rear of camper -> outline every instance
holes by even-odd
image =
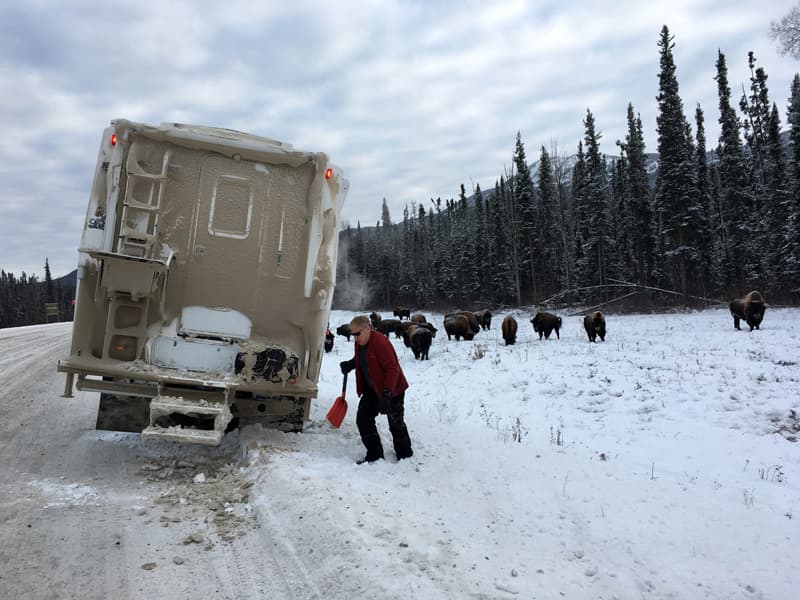
[[[315,396],[335,279],[340,209],[349,183],[324,153],[301,152],[284,143],[231,130],[169,123],[157,127],[117,119],[104,131],[79,252],[77,300],[70,355],[58,362],[58,370],[67,374],[66,397],[76,389],[101,392],[96,428],[140,432],[146,437],[217,445],[227,430],[252,422],[299,432]]]

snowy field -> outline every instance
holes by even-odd
[[[520,326],[517,345],[505,347],[500,332],[501,315],[472,341],[447,341],[440,314],[427,316],[439,329],[427,361],[416,361],[401,340],[392,339],[411,386],[406,395],[406,417],[415,453],[412,459],[396,462],[384,416],[378,419],[388,460],[356,466],[364,452],[354,423],[357,402],[352,374],[347,397],[351,406],[341,430],[332,429],[324,415],[341,389],[340,361],[352,357],[354,344],[337,335],[333,351],[324,358],[318,396],[304,434],[285,434],[250,426],[215,449],[142,442],[136,435],[93,431],[96,393],[62,400],[63,377],[54,373],[56,359],[68,352],[68,324],[0,330],[0,405],[4,414],[0,430],[0,565],[0,598],[129,598],[612,599],[793,599],[800,585],[796,561],[800,529],[800,317],[800,309],[768,309],[760,331],[735,330],[727,309],[664,315],[607,315],[607,341],[590,344],[578,316],[564,317],[561,339],[539,340],[529,323],[530,313],[514,312]],[[348,322],[355,313],[333,311],[331,328]]]

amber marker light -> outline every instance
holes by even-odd
[[[112,146],[115,146],[117,142],[117,137],[115,133],[111,135],[110,142]]]
[[[332,177],[333,173],[333,172],[332,168],[327,168],[325,173],[325,177],[326,179],[330,179]]]

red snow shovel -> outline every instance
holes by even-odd
[[[346,414],[348,406],[345,397],[347,382],[347,374],[345,374],[343,381],[342,392],[340,396],[336,398],[333,404],[329,410],[326,416],[327,419],[334,428],[339,428]]]

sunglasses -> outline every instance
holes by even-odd
[[[358,337],[367,330],[363,329],[356,332],[351,332],[352,335],[357,338]]]

